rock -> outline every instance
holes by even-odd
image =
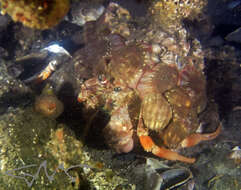
[[[238,43],[241,43],[241,27],[237,29],[233,32],[229,34],[225,37],[225,40]]]

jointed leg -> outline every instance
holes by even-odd
[[[194,163],[195,162],[195,158],[191,158],[185,157],[181,155],[176,152],[170,150],[163,147],[160,147],[155,144],[151,138],[151,137],[148,136],[148,129],[145,128],[144,125],[142,117],[140,117],[137,130],[137,134],[139,138],[141,144],[145,151],[150,152],[151,152],[155,155],[161,158],[164,158],[170,160],[178,160],[184,162],[190,163]]]
[[[211,133],[204,134],[198,133],[196,133],[192,134],[181,142],[181,145],[183,148],[188,147],[194,146],[202,141],[204,141],[211,140],[215,138],[220,134],[221,130],[221,123],[216,130],[215,132]]]

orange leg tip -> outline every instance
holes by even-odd
[[[193,163],[197,160],[194,158],[189,158],[181,155],[176,152],[166,149],[162,147],[157,147],[153,150],[153,154],[154,154],[159,157],[161,158],[165,158],[166,159],[175,161],[176,160],[183,162],[189,163]]]
[[[78,97],[77,100],[77,101],[81,103],[82,101],[82,99]]]
[[[51,72],[47,72],[49,73],[44,73],[42,77],[42,80],[45,80],[50,76]]]
[[[86,100],[86,99],[82,97],[80,96],[82,95],[78,95],[77,100],[79,103],[87,101]]]
[[[212,140],[214,139],[220,134],[221,130],[221,123],[216,130],[215,132],[206,134],[197,134],[199,133],[193,134],[191,135],[182,141],[181,145],[183,148],[188,147],[194,146],[201,142],[202,141]]]
[[[49,79],[49,77],[52,72],[53,71],[44,71],[38,75],[38,78],[42,81],[46,80],[48,77]]]

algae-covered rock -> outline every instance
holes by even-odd
[[[56,0],[52,1],[48,0],[31,0],[33,1],[25,0],[16,1],[6,0],[2,0],[0,1],[1,5],[1,13],[3,14],[7,13],[11,16],[13,20],[17,22],[18,21],[29,27],[40,29],[47,29],[52,27],[59,23],[59,21],[67,14],[70,5],[69,0],[62,0],[60,1]]]
[[[207,1],[203,0],[200,1],[198,0],[191,1],[187,0],[180,1],[172,0],[155,0],[154,2],[153,0],[149,8],[149,14],[151,15],[152,21],[153,21],[160,24],[165,29],[170,31],[168,32],[173,32],[170,30],[176,30],[176,27],[180,25],[183,19],[188,18],[192,18],[192,19],[200,17],[202,13],[203,9],[207,3]]]
[[[11,109],[6,113],[0,116],[0,128],[1,136],[0,140],[1,154],[1,160],[0,165],[1,169],[0,184],[0,189],[15,189],[16,186],[19,190],[31,187],[35,189],[115,189],[116,186],[126,184],[128,181],[120,177],[111,169],[107,169],[103,162],[94,161],[83,146],[81,142],[75,138],[74,133],[66,126],[62,124],[58,125],[56,121],[47,118],[35,112],[31,106],[25,109]]]
[[[4,61],[1,61],[0,70],[0,84],[1,88],[0,99],[0,171],[0,189],[15,189],[24,190],[29,188],[34,189],[93,189],[114,189],[119,185],[127,184],[127,179],[122,178],[115,172],[97,158],[93,159],[89,153],[89,147],[83,147],[82,141],[77,139],[74,133],[70,128],[64,124],[59,124],[55,119],[47,117],[39,113],[34,110],[34,93],[24,84],[8,75],[6,71],[7,67]],[[25,96],[28,91],[29,95]]]
[[[76,54],[83,60],[77,78],[85,80],[85,76],[93,75],[93,69],[99,57],[109,50],[108,43],[104,44],[101,40],[105,32],[116,33],[124,36],[130,41],[137,41],[145,45],[162,43],[171,36],[175,36],[178,57],[174,60],[180,62],[189,61],[188,57],[196,58],[206,70],[209,99],[212,103],[218,101],[221,118],[225,118],[227,122],[222,122],[222,131],[219,137],[213,141],[202,143],[190,149],[181,150],[181,153],[197,156],[197,163],[190,165],[157,159],[172,167],[184,167],[189,168],[193,175],[193,179],[176,189],[182,190],[191,189],[207,190],[226,189],[241,190],[240,183],[241,173],[239,160],[232,158],[234,147],[240,147],[240,136],[238,132],[240,124],[240,71],[240,48],[227,43],[222,36],[218,27],[215,31],[222,41],[209,48],[203,41],[197,40],[193,33],[207,36],[211,35],[210,31],[200,32],[206,25],[198,21],[207,19],[205,12],[206,0],[194,1],[155,0],[144,2],[150,6],[145,8],[149,10],[145,18],[132,17],[128,10],[137,11],[129,7],[118,9],[118,1],[105,9],[108,13],[106,17],[102,17],[108,24],[110,31],[106,31],[106,25],[102,25],[103,20],[97,21],[92,30],[88,35],[83,47],[82,29],[72,28],[74,22],[66,21],[64,27],[46,31],[36,31],[12,22],[3,23],[0,42],[0,57],[12,60],[19,56],[26,55],[33,50],[38,50],[53,41],[65,42],[72,34],[76,33],[79,40],[77,44],[81,44],[80,49]],[[82,112],[81,104],[75,105],[76,97],[74,93],[78,88],[74,85],[55,95],[65,104],[65,112],[56,120],[37,113],[34,109],[34,99],[39,96],[41,90],[37,83],[38,93],[22,82],[7,74],[9,62],[0,60],[0,189],[83,189],[88,189],[108,190],[143,189],[145,180],[137,173],[133,174],[133,170],[142,164],[143,158],[153,156],[146,153],[139,147],[129,154],[117,155],[104,146],[104,141],[99,140],[101,135],[101,126],[108,118],[105,113],[99,114],[94,121]],[[66,61],[47,81],[54,83],[55,92],[62,90],[62,82],[70,81],[69,84],[73,84],[74,75],[71,67],[76,63]],[[227,13],[223,14],[229,7],[224,8],[217,14],[220,9],[211,10],[215,16],[214,23],[236,23],[240,20],[221,19],[226,17]],[[31,27],[40,28],[51,27],[50,21],[42,23],[49,15],[34,17],[38,14],[37,10],[33,15],[34,20]],[[22,3],[31,1],[23,0],[16,1],[0,0],[2,7],[9,1],[9,12],[5,6],[0,9],[4,12],[11,13]],[[85,9],[74,7],[75,12],[70,12],[73,17],[77,13],[87,13],[83,10],[89,10],[89,0]],[[186,19],[192,22],[189,29],[183,23]],[[205,133],[205,125],[209,130],[211,120],[203,123]],[[17,10],[32,11],[29,7],[21,7]],[[101,4],[105,0],[90,0]],[[99,33],[93,33],[101,24]],[[165,47],[159,58],[167,52]],[[4,50],[8,51],[9,56],[3,55]],[[13,69],[18,68],[19,64],[13,65]],[[79,3],[80,0],[73,0],[72,3]],[[82,136],[86,137],[84,144],[81,138]],[[58,20],[54,19],[53,25],[57,24]],[[148,182],[152,184],[154,180],[150,178]],[[88,69],[82,69],[86,63]],[[85,27],[94,26],[89,23]],[[51,9],[53,14],[57,9]],[[136,1],[140,4],[145,1]],[[230,18],[236,17],[233,13]],[[70,90],[74,91],[70,96]],[[90,126],[89,131],[86,124]],[[222,1],[214,0],[218,3]],[[46,3],[51,1],[41,1]],[[37,8],[33,4],[32,8]],[[25,17],[21,17],[23,22]],[[94,38],[98,34],[98,39]],[[14,2],[17,6],[13,6]]]

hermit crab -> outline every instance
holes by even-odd
[[[132,150],[134,145],[133,136],[135,131],[144,150],[150,152],[159,157],[171,160],[177,160],[189,163],[195,162],[195,158],[189,158],[181,155],[171,149],[175,149],[193,146],[201,141],[214,139],[220,132],[220,125],[214,133],[204,134],[196,133],[200,124],[197,116],[205,109],[207,100],[206,95],[206,81],[203,73],[195,64],[187,59],[185,65],[179,66],[177,61],[167,64],[161,61],[153,61],[153,59],[147,58],[146,53],[159,54],[162,48],[157,44],[151,45],[140,43],[132,43],[126,44],[122,37],[114,34],[109,37],[110,41],[111,51],[98,62],[97,69],[97,75],[83,83],[78,98],[78,102],[84,102],[88,107],[95,108],[99,105],[104,105],[104,108],[109,111],[111,116],[108,124],[104,129],[107,143],[118,152],[128,152]],[[161,139],[161,146],[152,140],[150,134],[153,133]]]
[[[181,28],[173,35],[165,31],[158,29],[157,38],[153,35],[155,40],[151,42],[147,39],[142,41],[134,40],[126,40],[120,33],[128,34],[125,24],[120,24],[121,28],[114,28],[120,19],[115,20],[115,15],[121,12],[115,4],[111,4],[106,10],[104,14],[95,22],[89,22],[85,24],[84,33],[84,47],[79,50],[73,57],[75,78],[79,80],[80,90],[78,94],[78,101],[84,103],[85,107],[98,110],[100,106],[110,114],[110,120],[103,130],[107,144],[119,153],[126,153],[131,151],[134,146],[134,136],[137,135],[141,145],[145,151],[150,152],[159,157],[171,160],[178,160],[184,162],[191,163],[195,163],[195,158],[189,158],[181,155],[174,150],[178,149],[193,146],[204,140],[210,140],[215,138],[220,134],[221,124],[217,127],[216,131],[206,134],[196,133],[201,124],[199,120],[199,115],[203,112],[206,107],[207,102],[206,91],[206,80],[203,71],[203,58],[195,48],[197,41],[187,42],[185,33],[186,29]],[[46,71],[51,71],[39,76],[49,76],[52,70]],[[152,35],[154,30],[150,30]]]

